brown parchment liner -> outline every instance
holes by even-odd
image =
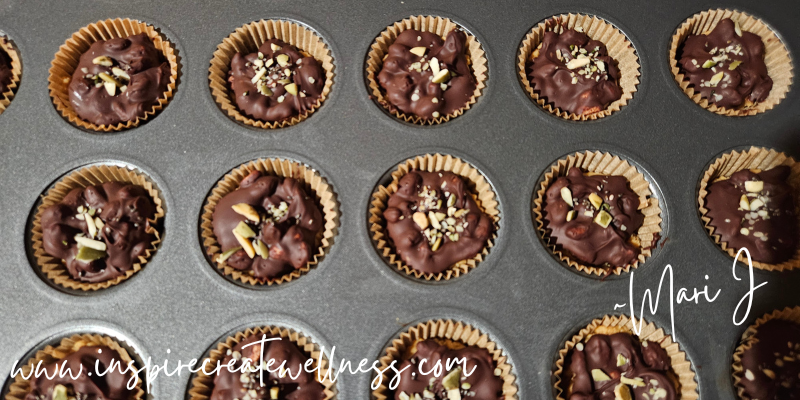
[[[437,281],[455,278],[472,270],[486,257],[493,246],[499,229],[500,213],[495,193],[491,185],[477,169],[462,159],[448,155],[437,154],[421,155],[403,162],[392,173],[392,182],[386,187],[379,185],[376,191],[372,194],[369,212],[369,228],[373,242],[379,252],[388,263],[409,276]],[[494,223],[493,233],[482,251],[472,258],[460,261],[444,271],[436,274],[419,271],[406,264],[396,252],[394,245],[386,230],[386,221],[383,216],[389,197],[397,191],[399,181],[404,175],[413,170],[432,172],[451,172],[463,178],[481,211],[492,219]]]
[[[174,45],[153,26],[137,20],[116,18],[97,22],[82,28],[63,43],[56,54],[49,71],[48,86],[49,92],[55,106],[62,116],[71,123],[81,128],[101,132],[114,132],[138,126],[142,122],[155,115],[168,104],[172,97],[178,80],[179,63]],[[170,76],[166,91],[143,117],[138,117],[133,120],[112,125],[97,125],[84,120],[78,115],[72,107],[69,98],[69,83],[82,55],[97,41],[118,38],[125,38],[145,32],[170,65]]]
[[[321,261],[329,250],[338,232],[340,214],[337,197],[331,185],[315,170],[308,166],[295,161],[278,158],[261,158],[241,165],[224,176],[216,185],[207,199],[201,217],[201,236],[206,253],[210,259],[223,274],[235,280],[248,284],[257,286],[265,284],[270,285],[289,282],[302,276]],[[319,249],[304,268],[294,269],[291,273],[267,280],[263,283],[245,271],[239,271],[229,266],[225,263],[220,264],[216,260],[222,251],[213,231],[213,213],[220,199],[238,188],[242,180],[255,170],[259,171],[264,175],[277,176],[296,179],[301,182],[306,193],[313,195],[320,206],[325,220],[324,229],[315,237]]]
[[[612,273],[618,275],[636,268],[652,255],[652,249],[656,244],[662,230],[661,223],[661,210],[658,199],[653,197],[649,187],[649,183],[641,172],[624,160],[617,156],[606,152],[594,151],[576,152],[559,160],[544,174],[544,179],[540,182],[533,204],[533,214],[534,222],[547,247],[563,262],[574,268],[585,273],[601,276]],[[575,259],[558,245],[555,240],[550,238],[550,231],[544,218],[544,206],[546,191],[558,177],[566,176],[571,167],[578,167],[585,173],[615,176],[623,176],[628,180],[630,187],[639,197],[640,203],[639,210],[645,217],[642,225],[636,235],[641,242],[640,253],[636,261],[623,267],[616,267],[612,269],[587,265]]]
[[[31,389],[30,380],[26,380],[23,375],[28,376],[39,362],[44,366],[60,361],[83,347],[96,346],[105,346],[118,352],[124,369],[132,360],[126,349],[122,347],[118,341],[110,337],[97,334],[76,334],[70,337],[62,339],[57,346],[48,345],[43,349],[36,352],[35,356],[28,361],[26,365],[22,367],[22,374],[17,376],[11,384],[4,400],[24,400]],[[145,398],[145,392],[142,386],[142,380],[137,375],[137,382],[129,400],[141,400]]]
[[[642,326],[637,336],[634,329],[634,321],[625,315],[615,316],[605,315],[604,317],[595,319],[566,342],[564,347],[559,350],[555,366],[554,379],[554,387],[557,400],[566,400],[561,386],[562,374],[565,368],[565,360],[567,355],[577,344],[589,339],[594,334],[609,334],[625,332],[637,337],[642,341],[647,340],[659,343],[670,358],[672,371],[678,380],[676,389],[681,400],[696,400],[699,396],[697,389],[696,375],[685,353],[677,342],[673,341],[672,336],[665,333],[663,329],[656,327],[654,323],[638,318],[635,321],[636,326]]]
[[[302,25],[284,20],[262,20],[250,23],[238,28],[220,43],[213,55],[209,69],[209,84],[213,97],[221,109],[230,117],[246,125],[264,129],[273,129],[294,125],[306,119],[318,109],[329,95],[333,84],[334,76],[334,65],[330,50],[325,42],[316,33]],[[303,113],[284,120],[272,122],[257,120],[242,113],[235,104],[228,81],[231,61],[236,53],[248,54],[257,52],[259,47],[268,40],[274,38],[281,40],[296,47],[303,53],[316,59],[324,70],[326,79],[321,95],[317,103],[310,109]]]
[[[384,353],[379,359],[381,371],[385,369],[395,360],[399,362],[409,358],[415,354],[417,343],[429,339],[435,339],[438,343],[451,349],[458,349],[468,346],[480,348],[487,350],[495,363],[495,368],[500,370],[500,378],[503,382],[502,391],[504,400],[518,400],[518,389],[515,375],[512,371],[512,366],[507,363],[507,357],[501,347],[489,338],[489,335],[470,325],[459,321],[445,320],[430,320],[412,327],[402,333],[389,344]],[[384,375],[380,386],[372,392],[374,399],[379,400],[393,399],[393,391],[388,388],[388,384],[391,378]]]
[[[327,371],[329,361],[326,355],[321,353],[320,347],[309,338],[292,329],[273,326],[265,326],[261,327],[252,327],[228,337],[217,345],[216,349],[211,350],[207,369],[199,371],[191,381],[191,386],[188,392],[191,400],[209,400],[213,391],[216,374],[206,374],[216,368],[218,361],[223,369],[228,364],[222,364],[228,350],[234,347],[243,340],[254,335],[260,336],[265,334],[290,340],[294,344],[308,357],[314,360],[311,368],[319,368],[323,371]],[[315,380],[324,386],[324,400],[336,399],[338,392],[333,382],[323,373],[325,379],[319,382],[317,374]],[[318,365],[317,359],[321,361],[321,365]],[[206,362],[202,360],[200,365]]]
[[[517,72],[524,88],[537,105],[548,112],[564,119],[577,121],[594,120],[605,117],[619,110],[631,100],[639,85],[640,67],[638,56],[631,42],[620,30],[610,23],[596,16],[569,13],[553,16],[533,27],[522,42],[518,52]],[[617,61],[621,75],[619,83],[623,93],[620,98],[610,103],[605,109],[589,114],[577,114],[560,109],[540,96],[533,86],[527,75],[527,65],[533,54],[541,45],[546,31],[550,31],[558,25],[564,26],[566,30],[581,26],[588,37],[603,42],[606,46],[610,57]]]
[[[57,285],[70,289],[85,291],[94,291],[107,288],[116,285],[129,278],[142,269],[155,252],[161,242],[160,234],[156,228],[158,221],[165,216],[159,191],[146,175],[137,170],[127,167],[105,164],[101,164],[81,168],[69,173],[58,181],[43,197],[32,223],[32,246],[37,265],[48,278]],[[154,218],[148,220],[150,225],[146,232],[156,237],[143,256],[139,256],[139,262],[133,264],[132,268],[122,275],[108,281],[93,283],[83,282],[73,279],[62,260],[49,255],[43,248],[43,233],[41,223],[42,215],[48,207],[58,204],[73,189],[99,185],[109,182],[115,182],[138,185],[145,189],[156,207]]]
[[[714,234],[715,229],[711,224],[711,218],[707,216],[708,210],[705,205],[705,198],[708,193],[707,187],[716,180],[729,178],[733,173],[741,170],[750,169],[766,170],[783,165],[788,165],[791,169],[787,182],[794,190],[795,214],[796,222],[800,227],[800,163],[783,153],[768,148],[753,147],[743,151],[732,151],[721,156],[706,170],[701,180],[698,196],[698,203],[700,215],[706,230],[715,243],[725,251],[733,258],[739,249],[728,247],[727,242],[722,242],[719,235]],[[787,271],[800,267],[800,247],[799,245],[794,254],[790,259],[779,264],[769,264],[752,260],[753,267],[769,271]],[[737,260],[747,264],[747,257],[742,253]]]
[[[676,82],[687,96],[691,98],[695,103],[708,110],[717,114],[729,116],[749,116],[764,112],[773,108],[785,98],[793,80],[793,64],[788,50],[775,32],[761,20],[744,12],[727,9],[712,9],[695,14],[680,25],[672,37],[669,52],[669,58],[670,68]],[[738,21],[742,31],[750,32],[760,36],[765,46],[764,60],[766,65],[768,74],[773,81],[773,86],[767,98],[762,102],[748,105],[749,101],[737,109],[729,109],[711,104],[690,86],[690,82],[681,71],[678,62],[678,50],[689,35],[707,34],[714,29],[719,21],[726,18],[731,18],[734,22]]]
[[[7,90],[4,92],[0,93],[0,115],[4,112],[12,100],[19,86],[22,72],[22,67],[19,54],[16,48],[10,40],[6,37],[0,37],[0,48],[8,55],[11,62],[10,68],[11,66],[12,77]]]
[[[762,325],[767,322],[774,319],[787,320],[800,325],[800,305],[793,307],[787,307],[782,310],[776,310],[761,317],[743,333],[740,344],[735,350],[733,356],[732,374],[736,390],[740,399],[745,400],[753,400],[745,391],[744,387],[741,384],[744,372],[742,364],[742,359],[746,350],[748,350],[759,341],[755,336]]]
[[[439,124],[461,115],[475,103],[485,87],[488,76],[488,62],[480,42],[469,32],[465,30],[466,38],[467,60],[476,81],[476,88],[471,97],[463,107],[447,115],[431,119],[424,119],[415,115],[407,115],[392,105],[385,97],[385,93],[378,83],[378,76],[383,66],[383,62],[388,53],[388,49],[394,42],[399,34],[405,30],[410,29],[433,33],[445,39],[448,33],[455,29],[461,28],[458,24],[448,18],[418,15],[409,17],[395,23],[382,32],[374,41],[367,56],[366,69],[369,91],[372,97],[383,107],[396,117],[407,122],[423,125],[430,125]]]

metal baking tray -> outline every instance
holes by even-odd
[[[666,282],[657,314],[644,316],[675,336],[694,366],[702,399],[735,399],[731,376],[732,351],[745,327],[767,311],[800,304],[800,271],[782,273],[754,272],[754,280],[769,283],[757,291],[747,321],[739,327],[732,323],[733,309],[748,289],[747,269],[736,267],[739,282],[732,276],[732,259],[714,244],[702,227],[696,207],[697,186],[703,170],[720,154],[732,148],[754,145],[771,147],[800,158],[800,90],[794,85],[778,107],[757,116],[741,118],[721,117],[696,106],[675,84],[667,62],[669,40],[678,25],[697,12],[716,7],[738,9],[760,17],[779,33],[796,62],[800,45],[800,9],[790,1],[636,1],[594,2],[565,0],[560,2],[421,0],[383,2],[239,1],[64,0],[59,2],[0,0],[0,28],[14,41],[24,60],[21,86],[0,122],[0,228],[5,250],[0,275],[0,376],[7,378],[15,361],[59,337],[76,332],[107,332],[122,338],[145,360],[172,365],[201,357],[223,336],[241,327],[270,323],[298,329],[328,349],[336,345],[336,359],[375,359],[407,323],[433,318],[454,318],[477,325],[499,343],[511,360],[521,399],[554,398],[551,376],[556,355],[566,339],[596,317],[615,312],[615,305],[628,302],[630,274],[600,280],[574,272],[558,262],[540,242],[531,219],[531,199],[542,172],[564,154],[594,148],[625,156],[643,169],[661,202],[664,215],[663,247],[633,273],[637,314],[644,289],[656,290],[666,264],[674,268],[674,288],[722,290],[714,303],[684,303],[674,305],[675,331],[671,328]],[[254,291],[228,282],[206,259],[199,237],[200,210],[210,189],[230,169],[257,157],[283,156],[309,164],[329,180],[337,194],[341,212],[339,232],[326,258],[306,275],[290,283]],[[82,165],[110,161],[132,164],[150,175],[165,199],[163,243],[146,267],[126,282],[105,291],[84,295],[65,293],[44,282],[31,266],[26,230],[38,197],[63,174]],[[406,279],[387,265],[372,246],[366,218],[371,191],[398,162],[430,151],[460,156],[481,170],[496,190],[502,212],[498,237],[486,260],[465,276],[437,285]],[[93,134],[72,127],[55,109],[47,91],[48,70],[55,51],[78,29],[97,20],[127,16],[155,25],[176,45],[182,70],[174,99],[162,112],[138,128],[114,134]],[[336,69],[331,95],[314,115],[296,126],[274,130],[250,129],[227,118],[213,101],[208,84],[208,66],[217,45],[236,28],[262,18],[284,18],[302,22],[317,31],[330,46]],[[445,124],[425,128],[397,121],[371,100],[363,77],[366,52],[376,36],[394,21],[420,14],[450,17],[475,35],[487,53],[489,78],[483,94],[467,113]],[[566,12],[594,13],[619,27],[633,43],[641,62],[640,84],[630,103],[614,115],[592,122],[567,122],[538,109],[521,87],[516,74],[516,50],[531,27],[547,17]],[[149,394],[154,399],[183,399],[192,377],[185,371],[179,376],[158,376]],[[340,399],[370,399],[369,374],[342,375],[336,385]]]

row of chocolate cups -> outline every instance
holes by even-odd
[[[431,338],[449,347],[469,346],[487,350],[494,363],[494,374],[502,380],[502,395],[505,400],[512,400],[521,398],[512,355],[498,343],[492,333],[469,322],[451,319],[427,319],[411,325],[396,334],[381,351],[377,359],[379,368],[386,371],[379,386],[371,392],[371,398],[378,400],[394,398],[394,391],[387,385],[392,378],[387,368],[394,361],[401,361],[414,354],[417,343]],[[622,315],[606,315],[575,331],[559,345],[551,373],[553,395],[558,400],[565,400],[564,388],[570,385],[565,376],[566,363],[573,349],[589,339],[591,335],[624,332],[638,337],[640,341],[658,343],[670,358],[673,383],[681,400],[693,400],[699,398],[698,383],[695,369],[682,346],[655,323]],[[191,375],[186,397],[192,400],[208,399],[213,391],[215,374],[211,373],[216,365],[227,365],[223,360],[237,344],[250,337],[279,337],[292,342],[305,356],[313,361],[311,368],[319,368],[324,371],[330,367],[336,370],[337,365],[329,360],[329,353],[316,342],[314,336],[305,334],[302,328],[277,324],[248,326],[227,334],[211,346],[199,360],[198,364],[211,367]],[[130,362],[138,368],[142,368],[143,357],[124,335],[109,334],[106,329],[103,333],[91,332],[71,333],[41,344],[29,352],[26,359],[19,360],[23,373],[6,381],[4,400],[23,400],[31,390],[30,380],[25,379],[39,362],[45,365],[55,363],[84,346],[106,346],[117,352],[125,365]],[[771,320],[783,320],[800,324],[800,307],[788,307],[781,310],[775,310],[760,317],[744,331],[733,354],[730,372],[731,380],[739,397],[744,400],[751,400],[741,383],[745,376],[742,360],[745,351],[753,346],[759,327]],[[154,395],[148,392],[153,382],[147,382],[144,373],[140,373],[130,399],[141,400]],[[324,388],[325,400],[336,399],[339,392],[330,375],[321,374],[315,378]]]
[[[202,246],[208,262],[228,280],[248,288],[260,288],[283,284],[298,279],[320,263],[333,245],[338,231],[340,216],[339,201],[332,185],[315,169],[301,162],[278,158],[261,158],[238,166],[225,175],[210,191],[202,210],[199,227]],[[157,250],[162,239],[160,230],[165,214],[159,189],[144,172],[131,165],[93,164],[69,172],[43,193],[30,218],[29,245],[32,250],[31,262],[38,275],[52,286],[70,292],[93,292],[119,284],[143,268]],[[489,180],[474,166],[461,158],[443,154],[424,154],[401,162],[377,185],[370,199],[367,224],[374,247],[390,268],[418,282],[448,281],[472,271],[487,257],[498,239],[501,214],[499,199]],[[651,190],[656,187],[642,168],[624,157],[606,152],[588,150],[567,155],[557,160],[543,172],[532,196],[531,214],[538,236],[549,252],[565,266],[576,270],[585,276],[619,275],[645,263],[655,250],[664,245],[662,227],[667,207],[660,194]],[[307,193],[313,193],[325,220],[324,227],[317,237],[317,249],[308,264],[285,275],[261,281],[220,261],[221,249],[213,230],[212,217],[219,200],[239,187],[240,182],[254,170],[266,175],[293,178],[301,182]],[[72,277],[61,260],[47,254],[44,249],[41,219],[45,209],[60,202],[71,190],[112,181],[142,186],[153,199],[156,209],[155,217],[149,221],[155,239],[148,250],[130,270],[115,279],[97,283],[82,282]],[[403,263],[386,231],[386,221],[383,215],[389,196],[396,192],[399,180],[411,170],[435,172],[451,172],[461,177],[473,193],[480,209],[494,221],[495,230],[482,252],[470,259],[462,260],[441,273],[423,273]],[[627,265],[610,269],[585,264],[567,254],[551,239],[543,215],[544,193],[555,179],[566,175],[571,167],[577,167],[587,173],[625,176],[631,188],[644,203],[640,210],[646,218],[637,234],[642,251],[637,260]],[[705,207],[708,184],[721,177],[728,177],[739,170],[750,169],[766,170],[782,165],[790,166],[791,172],[788,182],[793,189],[796,198],[800,198],[800,164],[789,156],[771,149],[752,147],[727,152],[715,159],[701,176],[696,205],[709,236],[722,250],[735,258],[737,249],[731,248],[715,234]],[[792,258],[779,264],[753,263],[755,267],[765,270],[782,271],[800,268],[800,248]]]
[[[154,116],[169,103],[177,86],[180,67],[174,44],[153,25],[129,19],[108,19],[83,27],[62,45],[52,61],[48,88],[56,109],[69,123],[86,130],[100,132],[120,131],[134,127]],[[209,85],[213,97],[222,111],[239,123],[257,128],[270,129],[294,125],[309,117],[328,97],[333,87],[335,66],[329,46],[319,34],[305,24],[276,19],[256,21],[238,28],[218,45],[209,66]],[[563,14],[547,18],[532,28],[522,41],[517,54],[517,70],[522,86],[537,105],[551,114],[570,120],[596,120],[618,111],[632,99],[639,83],[640,67],[637,53],[629,38],[619,29],[600,17],[582,14]],[[775,32],[759,18],[735,10],[715,9],[695,14],[681,24],[672,37],[669,56],[670,68],[677,84],[692,100],[705,109],[722,115],[735,116],[753,115],[774,108],[786,95],[793,80],[793,66],[788,50]],[[140,118],[115,125],[95,125],[80,118],[69,103],[68,85],[80,57],[95,41],[135,35],[145,33],[170,64],[170,77],[167,89],[157,103]],[[722,18],[733,18],[744,29],[760,36],[766,47],[766,64],[774,85],[767,100],[749,107],[737,109],[718,108],[696,93],[678,68],[676,56],[679,47],[688,35],[710,31]],[[575,114],[561,110],[539,97],[526,76],[526,64],[541,42],[545,31],[553,29],[557,24],[570,28],[581,28],[592,38],[606,43],[612,58],[618,61],[622,75],[620,82],[623,95],[605,109],[591,114]],[[241,112],[233,103],[227,81],[232,57],[237,53],[254,53],[267,39],[277,38],[295,46],[319,61],[325,71],[326,81],[319,102],[305,113],[278,122],[267,122],[254,119]],[[450,114],[427,120],[411,115],[406,115],[390,106],[376,80],[388,48],[402,30],[413,29],[431,32],[443,37],[453,29],[464,27],[447,18],[428,16],[414,16],[395,23],[382,32],[374,41],[367,55],[365,73],[369,93],[377,103],[400,120],[422,125],[443,123],[458,116],[475,104],[485,86],[488,75],[488,66],[482,45],[474,35],[468,33],[467,50],[477,87],[464,107]],[[1,44],[12,60],[13,82],[0,98],[0,113],[7,107],[19,86],[22,66],[19,53],[10,41],[5,37]]]

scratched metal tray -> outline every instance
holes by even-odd
[[[628,301],[631,274],[604,280],[587,277],[565,267],[541,244],[531,220],[531,197],[543,171],[563,154],[595,148],[627,157],[644,170],[665,209],[663,248],[633,273],[637,314],[644,289],[656,290],[666,265],[673,267],[674,288],[722,290],[714,302],[674,304],[675,330],[671,329],[668,282],[664,284],[657,315],[646,317],[676,336],[695,369],[702,399],[735,399],[730,376],[733,348],[746,326],[767,311],[800,304],[800,272],[780,273],[754,272],[755,283],[769,282],[757,291],[745,325],[733,325],[732,312],[749,287],[747,269],[739,266],[734,280],[731,258],[716,247],[703,230],[695,205],[698,181],[709,162],[728,149],[752,145],[768,146],[800,158],[800,91],[795,84],[777,108],[752,118],[725,118],[701,109],[679,90],[667,66],[668,41],[678,25],[696,12],[717,7],[736,8],[760,17],[779,33],[796,61],[800,44],[800,9],[790,1],[670,1],[562,2],[413,0],[387,2],[229,1],[64,0],[59,2],[0,0],[0,27],[17,45],[24,61],[21,88],[0,120],[0,228],[4,249],[0,272],[0,376],[7,378],[15,361],[52,341],[75,332],[105,332],[123,338],[141,360],[173,366],[200,357],[224,335],[244,326],[271,323],[297,328],[327,348],[336,345],[335,360],[377,359],[388,341],[410,323],[430,318],[453,318],[472,323],[489,333],[510,357],[522,399],[554,398],[551,377],[556,352],[571,333]],[[288,157],[311,165],[330,181],[341,205],[341,225],[330,252],[318,266],[294,282],[265,290],[249,290],[225,280],[206,260],[199,237],[199,218],[206,194],[225,173],[245,161],[268,156]],[[38,197],[66,172],[82,165],[107,161],[130,163],[148,174],[161,189],[165,202],[164,239],[157,253],[141,272],[117,287],[87,295],[65,293],[44,282],[32,267],[26,231]],[[496,245],[477,269],[448,283],[432,285],[405,278],[388,266],[372,246],[366,218],[371,191],[392,167],[407,158],[433,151],[461,156],[482,171],[496,190],[502,214]],[[94,21],[119,17],[137,18],[158,27],[177,47],[182,71],[175,97],[160,114],[136,129],[102,136],[76,129],[58,115],[47,92],[47,76],[54,53],[73,32]],[[294,127],[267,131],[240,126],[221,112],[210,95],[207,67],[217,45],[237,27],[262,18],[286,18],[302,22],[318,32],[332,49],[336,73],[331,95],[315,115]],[[440,126],[418,127],[397,121],[370,99],[363,72],[367,50],[378,33],[397,20],[420,13],[450,17],[476,35],[486,51],[489,78],[482,96],[466,114]],[[632,40],[641,62],[641,82],[631,102],[616,114],[595,122],[567,122],[543,112],[527,97],[516,76],[516,53],[521,40],[538,21],[563,12],[595,13],[619,27]],[[158,376],[149,394],[156,399],[184,399],[191,376],[185,371],[178,376]],[[343,374],[337,384],[340,399],[370,399],[369,374]]]

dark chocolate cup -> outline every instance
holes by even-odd
[[[276,326],[250,327],[243,331],[238,332],[218,343],[215,349],[211,350],[209,355],[206,359],[210,360],[207,364],[211,370],[226,357],[227,351],[249,336],[256,335],[273,335],[292,342],[308,357],[314,360],[322,360],[321,365],[314,361],[310,368],[318,368],[322,371],[327,371],[329,359],[322,352],[319,345],[301,333],[292,329]],[[192,380],[188,392],[189,400],[205,400],[209,399],[213,391],[216,374],[206,374],[204,370],[200,370]],[[337,392],[335,385],[326,375],[324,380],[318,382],[324,386],[324,400],[330,400],[336,398]],[[204,366],[205,358],[199,364]]]
[[[744,378],[745,371],[742,363],[742,359],[746,350],[750,349],[759,340],[754,337],[762,325],[770,320],[777,319],[790,321],[800,325],[800,305],[793,307],[787,307],[781,310],[776,310],[757,319],[753,325],[750,325],[742,335],[740,343],[735,350],[733,355],[732,374],[734,385],[739,398],[743,400],[754,400],[746,393],[744,388],[741,383]]]
[[[12,78],[7,90],[4,92],[0,93],[0,115],[7,109],[15,95],[19,87],[21,78],[22,70],[21,58],[17,49],[11,41],[6,37],[0,36],[0,47],[8,55],[11,62],[11,66]]]
[[[275,129],[294,125],[306,119],[318,109],[330,94],[333,85],[335,68],[329,47],[326,43],[318,34],[307,27],[294,22],[278,19],[270,19],[253,22],[238,28],[220,43],[213,55],[209,69],[209,86],[214,99],[222,111],[234,120],[245,125],[265,129]],[[269,122],[251,118],[240,111],[233,100],[233,94],[228,82],[228,75],[232,58],[238,53],[248,54],[257,52],[259,47],[266,41],[275,38],[281,40],[296,47],[303,53],[314,58],[318,61],[325,72],[325,82],[320,98],[315,106],[306,112],[281,121]]]
[[[141,270],[157,250],[162,240],[159,232],[156,228],[158,221],[164,217],[165,213],[159,191],[155,184],[142,172],[132,167],[107,164],[97,164],[80,168],[69,173],[63,177],[50,188],[42,198],[41,203],[37,209],[32,221],[32,228],[31,245],[36,263],[42,274],[54,284],[67,289],[87,292],[105,289],[118,284],[128,279]],[[153,219],[148,220],[150,226],[147,233],[154,235],[155,239],[145,253],[126,273],[116,278],[104,282],[90,283],[80,281],[72,278],[63,261],[48,254],[43,248],[43,233],[41,223],[42,215],[47,208],[59,203],[70,191],[76,188],[83,188],[93,185],[101,185],[108,182],[116,182],[137,185],[145,189],[156,207],[156,212]]]
[[[481,44],[474,35],[466,31],[467,39],[466,45],[469,63],[477,84],[472,96],[464,106],[450,114],[431,119],[426,119],[413,115],[408,115],[393,107],[386,97],[384,92],[377,81],[377,77],[383,67],[383,61],[388,53],[388,49],[394,42],[399,34],[405,30],[411,29],[434,33],[443,38],[454,29],[459,28],[458,24],[448,18],[418,15],[410,17],[397,22],[388,27],[373,42],[367,55],[366,66],[366,76],[369,92],[372,98],[392,115],[401,120],[420,125],[431,125],[443,123],[463,114],[467,110],[476,103],[486,85],[488,77],[488,62]]]
[[[553,16],[541,22],[532,28],[523,40],[517,54],[517,72],[521,84],[532,100],[542,109],[560,118],[576,121],[594,120],[608,116],[624,107],[632,98],[637,89],[639,83],[640,69],[639,58],[631,42],[623,32],[610,23],[596,16],[570,13]],[[557,26],[563,26],[570,29],[581,27],[590,38],[603,42],[608,49],[609,56],[617,61],[621,73],[620,86],[623,94],[619,99],[611,103],[603,110],[589,114],[577,114],[560,109],[546,99],[541,97],[532,85],[526,71],[527,64],[537,53],[546,31],[552,30]]]
[[[22,366],[22,374],[18,375],[10,385],[4,400],[24,400],[31,389],[30,380],[25,379],[24,376],[29,376],[38,363],[45,365],[59,361],[83,347],[92,346],[106,346],[118,352],[120,356],[122,366],[126,366],[133,360],[126,349],[114,338],[98,334],[76,334],[61,340],[57,346],[48,346],[38,352]],[[146,396],[142,380],[137,377],[137,383],[129,400],[143,400]]]
[[[320,175],[318,171],[304,164],[290,160],[278,158],[262,158],[240,165],[227,174],[215,185],[207,199],[201,215],[200,234],[204,249],[209,260],[224,276],[247,285],[260,286],[265,284],[269,286],[287,283],[300,277],[308,272],[322,260],[330,249],[338,232],[340,213],[336,194],[327,180]],[[228,266],[225,262],[220,263],[216,260],[221,253],[221,249],[213,230],[213,213],[220,199],[238,188],[242,180],[250,173],[257,170],[266,175],[277,176],[296,179],[302,182],[304,188],[308,194],[313,195],[320,206],[325,220],[324,228],[317,236],[317,241],[318,250],[304,268],[294,269],[291,273],[270,279],[262,283],[252,276]]]
[[[462,159],[448,155],[443,155],[437,153],[418,156],[404,161],[391,173],[392,181],[386,187],[379,185],[371,197],[368,222],[372,240],[378,252],[387,263],[406,275],[419,279],[440,281],[455,278],[467,273],[478,266],[484,259],[494,245],[499,227],[500,212],[496,194],[491,185],[478,169]],[[475,199],[481,211],[489,216],[494,221],[494,231],[482,252],[471,258],[460,261],[443,272],[437,273],[427,273],[419,271],[406,264],[396,252],[394,245],[386,230],[386,221],[382,214],[386,208],[389,197],[396,192],[400,179],[411,170],[418,170],[431,172],[446,171],[459,175],[476,195]]]
[[[159,112],[170,102],[177,84],[179,69],[178,59],[174,45],[160,32],[153,26],[137,20],[115,18],[94,23],[82,28],[64,43],[56,53],[49,72],[48,85],[50,96],[58,112],[70,123],[80,128],[97,132],[116,132],[132,128],[153,117]],[[78,115],[72,107],[69,98],[69,84],[82,54],[86,52],[95,41],[118,38],[125,38],[145,32],[170,65],[170,76],[166,91],[159,97],[158,102],[145,112],[144,116],[125,122],[121,122],[115,125],[97,125],[84,120]]]
[[[671,335],[666,334],[662,328],[658,328],[654,323],[648,323],[640,318],[634,321],[625,315],[615,316],[608,315],[595,319],[568,340],[558,352],[553,375],[553,383],[554,393],[557,400],[567,400],[563,387],[563,375],[565,371],[565,361],[568,354],[577,344],[589,339],[594,334],[611,334],[623,332],[636,336],[641,340],[648,340],[656,342],[664,349],[671,360],[671,366],[672,372],[677,379],[676,383],[676,391],[680,394],[677,399],[684,400],[696,400],[699,396],[696,375],[691,363],[678,343],[674,341]],[[639,334],[635,335],[634,322],[640,329]]]
[[[427,339],[432,339],[449,348],[456,348],[466,346],[472,346],[485,349],[490,353],[495,364],[495,375],[500,377],[503,381],[503,400],[515,400],[519,398],[515,375],[511,365],[507,361],[507,357],[502,348],[485,333],[467,323],[449,320],[431,320],[423,322],[409,328],[403,332],[388,345],[378,360],[381,370],[386,370],[393,361],[400,361],[407,358],[416,353],[416,344]],[[391,400],[393,392],[387,387],[391,377],[384,376],[379,387],[372,391],[372,397],[377,400]]]
[[[604,276],[612,273],[618,275],[636,268],[652,255],[652,249],[656,244],[662,230],[662,212],[658,199],[652,196],[650,189],[650,184],[642,173],[627,161],[615,155],[598,151],[585,151],[572,154],[558,160],[545,171],[544,176],[534,194],[533,207],[532,213],[537,232],[546,246],[558,259],[581,272],[591,275]],[[544,215],[544,200],[547,189],[558,177],[565,176],[571,167],[577,167],[586,173],[592,173],[623,176],[627,179],[633,191],[640,197],[640,210],[645,216],[644,222],[635,235],[639,241],[641,251],[636,261],[624,266],[617,266],[611,269],[589,265],[575,259],[552,239]]]
[[[788,50],[778,35],[766,24],[758,18],[737,10],[723,9],[712,9],[695,14],[681,24],[673,35],[670,44],[668,56],[670,69],[676,82],[684,93],[697,104],[707,110],[720,115],[731,116],[746,116],[759,114],[773,108],[783,100],[788,92],[793,80],[793,64]],[[767,67],[768,74],[773,81],[773,87],[765,101],[754,104],[745,104],[741,107],[734,109],[722,108],[708,102],[699,92],[695,92],[678,65],[678,50],[688,36],[706,33],[714,29],[719,21],[725,18],[730,18],[739,23],[742,30],[756,34],[760,36],[765,45],[765,63]]]
[[[724,154],[716,159],[704,173],[701,179],[698,194],[698,210],[705,229],[713,241],[732,258],[736,257],[738,249],[729,247],[727,243],[722,241],[719,235],[714,234],[715,229],[711,224],[711,219],[707,216],[708,210],[705,205],[705,198],[708,194],[707,187],[716,180],[730,177],[733,173],[747,169],[767,170],[782,165],[791,167],[788,183],[794,190],[794,195],[796,224],[800,225],[800,163],[785,154],[771,149],[756,147],[752,147],[743,151],[732,151]],[[786,271],[800,268],[800,247],[799,245],[791,259],[778,264],[770,264],[752,260],[752,264],[756,268],[769,271]],[[744,254],[740,254],[738,260],[743,263],[747,263],[747,258]]]

